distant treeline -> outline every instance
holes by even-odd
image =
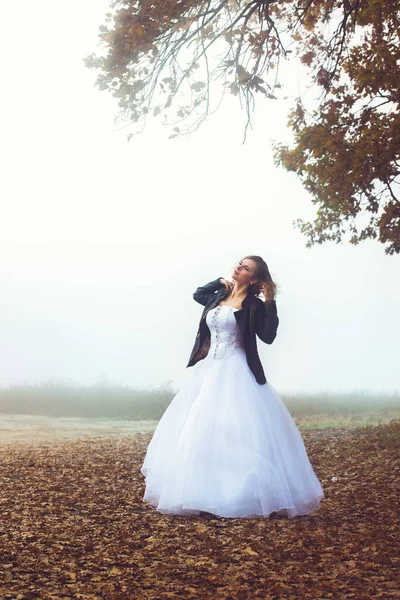
[[[39,384],[17,385],[0,389],[0,413],[61,417],[114,418],[133,420],[159,420],[177,391],[168,383],[156,389],[141,389],[115,384],[95,384],[90,386],[68,385],[51,381]],[[357,414],[374,413],[378,412],[383,415],[400,415],[400,394],[392,394],[357,392],[337,394],[326,392],[311,394],[304,393],[296,394],[279,394],[294,418],[321,414],[334,416],[339,413],[345,417]]]
[[[88,386],[78,385],[70,385],[48,382],[40,384],[30,385],[16,385],[6,388],[0,388],[0,413],[59,417],[116,418],[131,420],[159,420],[176,392],[171,388],[170,384],[166,384],[157,389],[143,389],[115,384],[96,384]]]

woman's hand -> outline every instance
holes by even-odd
[[[234,285],[233,283],[228,281],[223,278],[220,278],[221,283],[223,283],[226,289],[226,291],[232,291]]]
[[[269,286],[266,285],[268,284],[263,283],[261,287],[261,290],[263,294],[266,301],[272,300],[274,299]]]

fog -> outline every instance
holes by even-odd
[[[235,261],[247,254],[261,254],[280,288],[277,301],[280,326],[273,345],[258,344],[267,379],[280,392],[354,391],[399,392],[399,278],[400,256],[385,256],[383,245],[369,240],[355,247],[345,242],[306,248],[306,240],[291,222],[297,218],[312,219],[317,209],[296,176],[274,166],[270,139],[288,140],[287,113],[298,83],[295,77],[287,81],[289,100],[259,101],[245,145],[241,144],[246,117],[235,98],[228,98],[217,112],[192,136],[168,140],[169,133],[158,121],[149,122],[144,132],[127,143],[128,128],[112,123],[117,110],[116,99],[94,87],[95,73],[85,68],[82,57],[96,50],[97,32],[109,7],[105,1],[74,0],[61,6],[47,1],[35,5],[23,0],[16,5],[2,6],[0,13],[4,24],[2,44],[4,90],[1,114],[2,147],[0,266],[0,386],[54,380],[89,384],[105,380],[137,387],[158,386],[170,380],[177,386],[183,379],[203,308],[191,298],[196,287],[221,276],[229,277]]]

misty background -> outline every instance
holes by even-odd
[[[96,50],[98,30],[108,9],[108,1],[74,0],[61,6],[46,0],[38,5],[25,1],[0,7],[4,31],[1,39],[3,87],[1,118],[2,148],[0,266],[0,387],[53,380],[86,384],[108,381],[136,387],[157,387],[171,381],[177,387],[183,379],[203,308],[191,298],[196,287],[221,276],[229,277],[235,262],[247,254],[262,255],[281,291],[276,298],[280,325],[273,345],[258,344],[268,382],[279,392],[399,392],[399,278],[400,256],[385,256],[383,245],[369,240],[357,246],[329,243],[308,249],[303,235],[291,224],[296,218],[313,219],[316,207],[296,176],[274,166],[270,140],[290,141],[286,115],[301,84],[296,67],[288,65],[281,80],[287,100],[266,101],[259,97],[245,145],[242,140],[246,116],[235,98],[227,96],[221,107],[194,135],[168,140],[169,131],[156,120],[149,120],[144,132],[127,143],[129,128],[113,122],[118,101],[94,87],[96,73],[84,67],[83,57]]]

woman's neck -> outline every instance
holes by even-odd
[[[248,289],[248,285],[240,286],[235,282],[234,286],[231,292],[230,297],[233,299],[242,299],[247,296]]]

